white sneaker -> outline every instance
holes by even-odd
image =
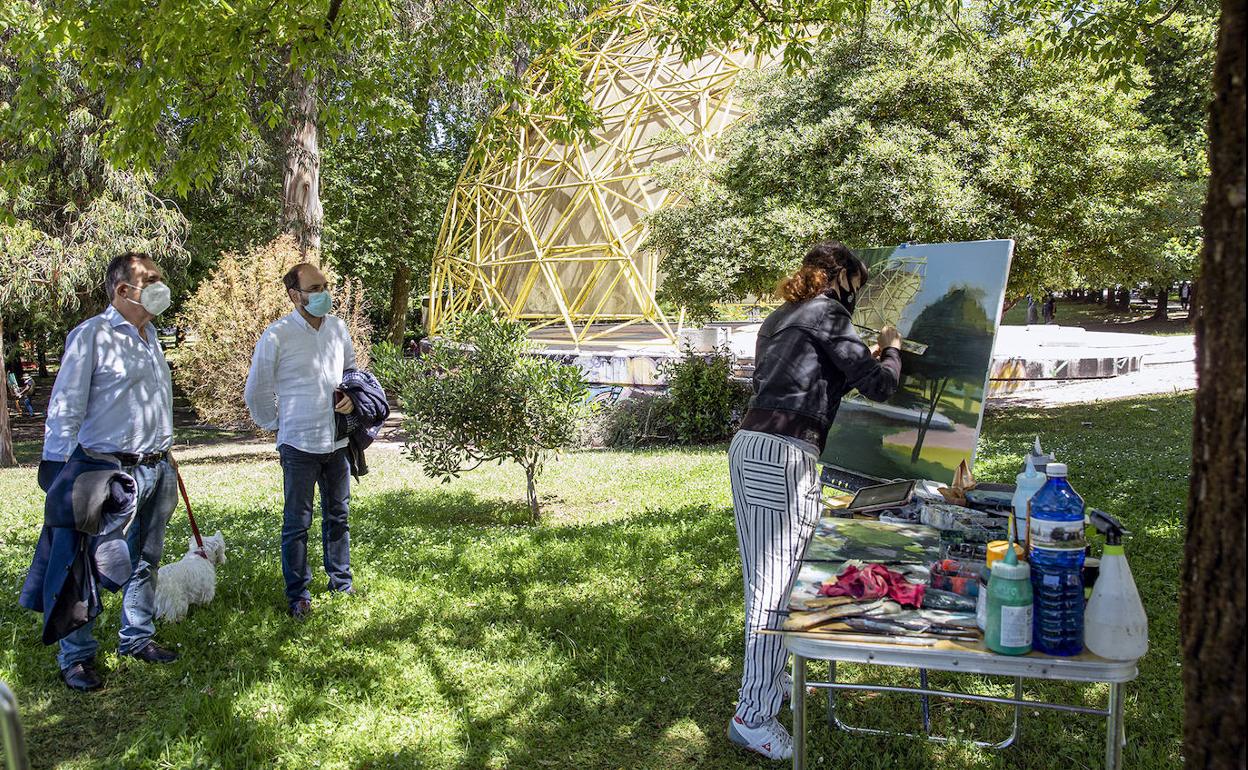
[[[793,754],[792,739],[787,730],[774,718],[770,719],[757,727],[750,728],[735,714],[729,724],[728,735],[730,741],[740,747],[757,753],[774,760],[790,760]]]

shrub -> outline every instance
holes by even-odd
[[[749,400],[750,392],[746,385],[733,379],[735,360],[726,347],[700,354],[688,348],[683,358],[664,364],[660,370],[667,379],[671,428],[680,443],[707,443],[725,440],[730,437]]]
[[[635,393],[630,396],[600,410],[593,418],[592,443],[610,448],[634,448],[658,444],[669,444],[677,441],[672,421],[672,399],[666,393]]]
[[[419,361],[420,374],[406,373],[407,379],[398,385],[410,460],[420,463],[426,474],[447,481],[484,463],[511,460],[522,466],[526,474],[529,511],[535,523],[541,514],[535,485],[544,461],[550,454],[575,443],[588,410],[588,389],[579,368],[535,355],[524,324],[482,312],[459,318]]]
[[[251,423],[242,395],[255,345],[266,326],[293,310],[281,278],[289,268],[303,259],[292,237],[285,235],[243,254],[225,253],[214,270],[186,303],[177,323],[190,329],[191,339],[183,349],[173,375],[204,423],[238,428]],[[348,323],[355,349],[359,368],[369,365],[369,327],[364,313],[362,288],[357,280],[337,278],[327,266],[320,267],[335,285],[335,314]]]
[[[404,385],[419,374],[419,359],[405,357],[400,347],[388,341],[383,341],[374,345],[371,351],[371,369],[386,393],[398,393]]]

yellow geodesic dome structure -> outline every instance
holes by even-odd
[[[676,202],[676,194],[660,186],[653,175],[659,165],[690,153],[705,160],[713,157],[715,140],[744,115],[736,87],[739,73],[766,63],[742,51],[716,50],[687,63],[675,51],[661,52],[646,31],[657,10],[643,1],[612,7],[607,13],[627,15],[630,22],[606,37],[587,36],[576,43],[580,67],[602,122],[587,141],[568,143],[552,137],[551,129],[558,116],[525,114],[519,124],[479,136],[477,150],[462,171],[445,214],[433,260],[429,325],[432,334],[455,315],[487,306],[536,326],[560,325],[577,344],[632,324],[648,324],[669,340],[675,340],[679,319],[669,317],[655,300],[662,273],[656,256],[639,248],[647,236],[646,215]],[[540,87],[545,70],[539,60],[527,75],[531,88]]]

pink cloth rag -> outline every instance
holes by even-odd
[[[835,583],[826,583],[821,586],[819,592],[820,596],[849,596],[858,600],[873,600],[887,597],[904,606],[920,607],[926,586],[908,582],[900,573],[891,571],[882,564],[871,564],[861,569],[851,565],[839,574]]]

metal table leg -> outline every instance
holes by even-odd
[[[827,716],[826,714],[827,725],[829,729],[837,729],[836,706],[836,689],[829,688],[827,691]],[[837,662],[834,660],[828,660],[829,668],[828,681],[835,684],[837,680]]]
[[[793,770],[805,770],[806,740],[806,659],[800,655],[793,653],[793,668],[791,702],[793,717]]]
[[[1106,748],[1106,757],[1105,764],[1106,770],[1120,770],[1122,766],[1122,751],[1124,740],[1123,714],[1124,710],[1123,699],[1123,685],[1119,683],[1110,683],[1109,688]]]
[[[929,735],[931,734],[931,723],[930,704],[928,695],[925,693],[920,696],[920,704],[923,728],[924,732]],[[921,689],[925,690],[929,689],[928,676],[928,670],[920,667],[919,672]]]

